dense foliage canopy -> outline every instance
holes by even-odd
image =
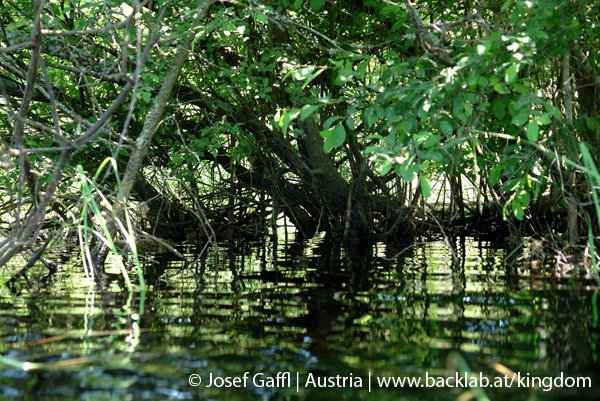
[[[593,257],[600,219],[597,167],[600,149],[599,3],[593,0],[521,1],[351,1],[318,0],[180,1],[88,2],[35,0],[0,3],[2,43],[0,50],[0,134],[4,151],[0,164],[3,169],[0,266],[18,255],[26,255],[29,266],[39,260],[51,265],[42,255],[50,243],[73,236],[81,245],[81,255],[100,277],[107,251],[119,252],[112,239],[123,235],[133,248],[133,234],[177,240],[200,237],[214,243],[219,235],[261,235],[283,215],[307,238],[322,230],[342,239],[408,239],[414,234],[456,226],[489,230],[500,227],[516,238],[539,234],[560,249],[584,250]]]

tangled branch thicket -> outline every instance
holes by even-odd
[[[438,2],[286,1],[164,1],[83,3],[39,1],[11,2],[0,11],[3,46],[0,50],[0,124],[2,183],[0,266],[21,254],[28,259],[22,273],[39,260],[55,270],[56,264],[43,256],[50,243],[74,236],[83,246],[81,256],[95,278],[104,276],[104,262],[118,235],[135,249],[134,235],[178,241],[203,237],[217,253],[216,239],[244,235],[263,236],[282,214],[306,238],[322,230],[336,238],[407,241],[412,235],[435,231],[450,235],[477,230],[518,240],[535,234],[558,250],[580,251],[593,258],[599,226],[597,161],[600,148],[598,114],[598,4],[594,2],[487,2],[481,5]]]

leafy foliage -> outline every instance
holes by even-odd
[[[227,226],[223,205],[238,213],[240,220],[257,213],[265,220],[265,195],[275,201],[269,211],[278,214],[277,203],[288,205],[281,210],[306,234],[324,228],[333,234],[383,234],[402,231],[396,223],[391,231],[377,228],[409,215],[401,210],[416,208],[422,198],[434,204],[447,184],[451,193],[447,224],[460,215],[482,214],[486,203],[510,223],[514,234],[526,229],[520,222],[535,220],[536,211],[548,204],[574,216],[597,212],[589,207],[592,184],[576,172],[593,170],[582,165],[580,142],[589,143],[591,160],[597,161],[600,141],[598,69],[598,4],[593,1],[491,1],[481,5],[443,2],[297,1],[199,2],[195,3],[155,1],[151,11],[138,2],[45,3],[42,10],[27,2],[12,2],[0,10],[6,35],[0,72],[3,81],[0,127],[5,145],[27,155],[34,173],[23,171],[24,161],[7,174],[6,196],[17,188],[19,198],[28,195],[36,205],[36,182],[44,188],[60,180],[60,191],[69,196],[77,180],[76,165],[90,176],[107,157],[116,158],[119,169],[141,177],[132,195],[139,203],[162,197],[186,221],[201,206],[214,211],[212,218]],[[160,92],[180,53],[185,56],[176,84],[163,99]],[[118,182],[109,173],[99,185],[107,199],[116,200]],[[3,224],[8,227],[30,212],[7,205]],[[165,105],[158,125],[150,125],[158,103]],[[157,206],[155,217],[161,221],[173,218]],[[464,196],[466,186],[474,187],[475,199]],[[32,61],[41,60],[28,76],[26,67]],[[64,171],[56,169],[62,157],[68,158]],[[29,101],[22,95],[28,87],[35,88]],[[578,200],[578,210],[569,209],[569,198]],[[326,227],[320,225],[324,211],[330,215]],[[587,232],[582,221],[578,231]],[[41,26],[33,25],[37,14]],[[445,195],[441,209],[448,207]]]

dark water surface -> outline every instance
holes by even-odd
[[[511,264],[504,262],[510,251],[472,238],[459,238],[454,245],[462,266],[453,266],[451,253],[443,240],[414,247],[393,260],[386,260],[401,251],[382,244],[364,249],[360,243],[346,249],[331,243],[317,241],[280,245],[275,264],[272,246],[240,242],[231,247],[222,243],[218,273],[212,253],[183,269],[183,263],[167,254],[154,255],[157,263],[146,262],[147,294],[129,293],[115,268],[108,291],[102,292],[90,287],[80,267],[56,276],[42,286],[12,297],[4,288],[0,300],[0,354],[7,360],[44,364],[28,371],[0,364],[0,400],[279,400],[453,400],[457,399],[500,400],[600,400],[600,369],[598,363],[598,328],[594,327],[595,281],[558,277],[554,269],[526,259]],[[425,387],[441,380],[452,386],[457,375],[462,379],[467,368],[493,382],[511,370],[524,376],[546,378],[542,388],[522,388],[515,379],[511,387],[483,388],[484,393],[466,393],[470,388]],[[592,388],[562,388],[548,388],[548,382],[561,377],[590,377]],[[386,377],[420,379],[423,387],[382,387],[378,381]],[[225,376],[240,387],[215,387]],[[188,259],[194,262],[195,256],[187,247]],[[3,283],[10,273],[1,271]],[[139,315],[142,299],[145,311]],[[212,374],[213,387],[207,387]]]

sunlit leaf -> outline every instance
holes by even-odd
[[[21,21],[16,21],[18,22],[12,22],[8,24],[6,29],[10,31],[12,31],[21,27],[25,25],[25,23]]]
[[[303,67],[295,70],[294,73],[294,78],[297,80],[303,80],[307,78],[313,73],[314,69],[314,67],[310,66],[312,67]]]
[[[367,70],[367,69],[369,62],[368,60],[364,60],[356,69],[356,72],[357,76],[362,77],[363,77]]]
[[[530,202],[530,195],[527,191],[523,190],[520,190],[515,196],[515,200],[516,198],[519,202],[521,204],[525,206],[529,204]]]
[[[316,110],[321,106],[310,105],[306,105],[302,107],[300,115],[300,120],[304,120]]]
[[[268,19],[265,15],[257,13],[252,16],[258,21],[264,24],[268,24]]]
[[[331,129],[327,129],[327,130],[320,131],[320,136],[322,137],[326,137],[330,136],[333,132],[335,130]]]
[[[488,52],[491,47],[491,42],[487,41],[483,42],[481,42],[481,43],[477,45],[477,53],[480,55],[482,55]]]
[[[539,127],[536,121],[532,121],[528,123],[526,129],[526,133],[527,139],[533,142],[537,142],[539,135]]]
[[[295,109],[288,111],[283,113],[283,114],[278,123],[284,134],[286,133],[290,123],[294,119],[299,115],[301,111],[297,109]]]
[[[550,113],[544,113],[539,117],[538,121],[543,125],[547,125],[551,123]]]
[[[414,180],[417,176],[419,170],[418,166],[414,165],[413,165],[407,169],[406,170],[403,176],[403,180],[406,182],[410,182]]]
[[[505,75],[505,79],[506,83],[510,84],[516,81],[517,77],[517,66],[514,64],[507,68]]]
[[[335,85],[340,86],[344,85],[346,82],[356,74],[354,71],[347,69],[342,69],[337,72],[333,81]]]
[[[423,198],[425,199],[429,198],[429,197],[431,193],[431,189],[429,184],[426,178],[422,175],[419,175],[419,180],[421,187]]]
[[[380,176],[384,176],[387,174],[388,174],[392,167],[392,164],[388,161],[386,161],[382,163],[382,166],[380,172]]]
[[[513,211],[514,216],[520,221],[523,220],[524,216],[524,208],[523,206],[518,200],[514,199],[511,203],[511,204]]]
[[[511,192],[520,184],[521,180],[519,179],[513,179],[506,182],[502,189],[503,192]]]
[[[507,88],[505,84],[499,83],[498,83],[494,85],[494,88],[498,93],[503,94],[507,92]]]
[[[380,147],[375,145],[371,145],[366,148],[364,152],[367,156],[368,155],[375,153]]]
[[[308,84],[324,71],[326,70],[322,68],[319,68],[311,74],[305,82],[303,86],[302,85],[302,89],[305,89]]]

